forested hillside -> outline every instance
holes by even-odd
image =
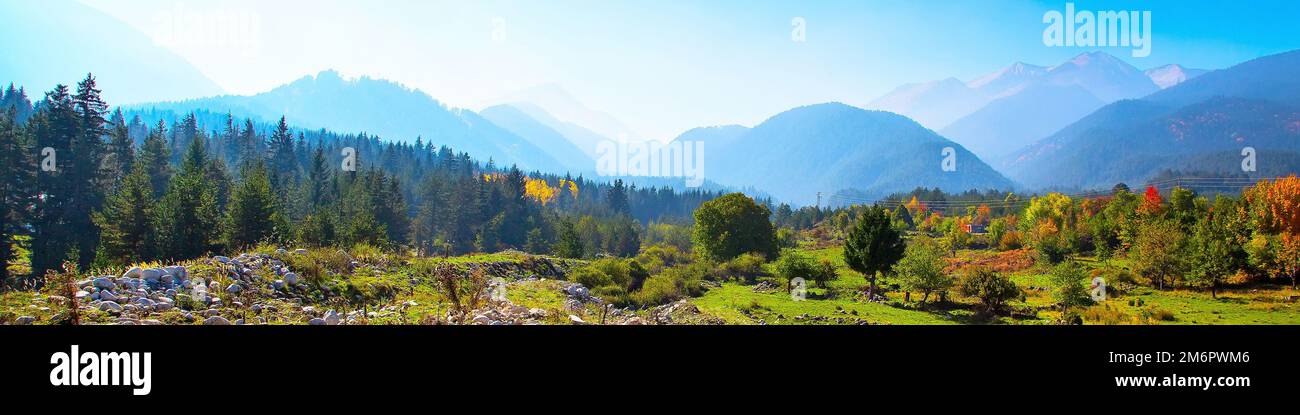
[[[568,255],[635,254],[650,221],[684,222],[700,203],[717,195],[706,191],[677,192],[664,188],[637,188],[616,180],[612,183],[501,166],[434,142],[392,142],[376,136],[294,128],[285,117],[271,124],[201,111],[180,114],[167,111],[111,112],[93,76],[89,75],[73,89],[60,85],[32,104],[25,90],[10,86],[0,96],[0,145],[4,187],[0,207],[0,259],[9,264],[18,249],[30,252],[30,269],[3,269],[0,282],[35,284],[66,260],[86,269],[155,260],[181,260],[217,253],[235,252],[262,242],[344,247],[358,244],[407,249],[428,254],[456,254],[516,249],[548,254],[558,245],[580,240],[583,250]]]

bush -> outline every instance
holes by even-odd
[[[1047,264],[1052,265],[1060,263],[1065,260],[1070,251],[1068,246],[1058,234],[1053,236],[1045,237],[1037,243],[1035,247],[1039,254],[1039,259]]]
[[[773,267],[776,275],[787,281],[797,278],[802,278],[813,283],[817,286],[825,288],[830,281],[836,279],[838,275],[833,264],[823,259],[819,263],[815,263],[804,256],[792,250],[788,250],[775,262]]]
[[[1023,241],[1022,234],[1018,231],[1011,230],[1002,235],[997,242],[998,249],[1004,251],[1015,250],[1023,247]]]
[[[690,255],[671,245],[658,244],[647,247],[636,257],[636,261],[642,265],[650,274],[660,273],[663,269],[681,264],[687,263],[691,261]]]
[[[894,268],[899,278],[902,288],[908,291],[918,291],[923,293],[922,302],[928,301],[931,294],[938,294],[942,297],[953,285],[953,279],[944,271],[943,250],[935,241],[923,236],[918,238],[906,248],[904,256]]]
[[[594,289],[607,286],[618,287],[609,275],[597,269],[590,267],[584,267],[578,269],[571,274],[569,280],[594,290]]]
[[[1050,280],[1053,286],[1052,298],[1056,303],[1064,308],[1092,305],[1092,300],[1085,285],[1086,276],[1083,270],[1078,264],[1071,261],[1062,263],[1053,268],[1050,273]]]
[[[764,257],[759,254],[753,253],[746,253],[738,256],[731,260],[724,263],[719,266],[719,271],[724,278],[740,278],[747,282],[752,282],[756,280],[760,277],[766,275],[763,265],[766,261]]]
[[[1024,293],[1009,279],[997,273],[985,268],[975,268],[963,274],[958,282],[959,292],[963,295],[977,298],[990,310],[1002,309],[1008,301],[1019,300],[1024,299]]]
[[[1084,320],[1098,324],[1109,325],[1114,325],[1123,324],[1131,321],[1131,317],[1124,313],[1117,308],[1113,308],[1108,304],[1099,304],[1088,308],[1083,311],[1082,316]]]

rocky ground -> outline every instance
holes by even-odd
[[[436,284],[416,278],[403,261],[390,258],[355,258],[338,251],[340,272],[310,278],[292,267],[317,252],[277,249],[271,252],[252,252],[233,257],[218,256],[166,266],[134,266],[120,275],[101,275],[75,280],[72,294],[53,288],[38,292],[12,292],[0,297],[0,324],[66,324],[75,319],[81,324],[155,325],[169,324],[212,325],[288,325],[441,324],[497,325],[584,324],[630,325],[679,324],[720,324],[685,300],[657,307],[638,310],[616,307],[591,294],[585,286],[562,280],[573,265],[562,260],[519,254],[506,260],[460,261],[467,271],[479,270],[492,277],[473,310],[458,313],[438,290]]]

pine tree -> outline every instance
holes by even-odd
[[[225,217],[225,237],[228,247],[238,249],[253,245],[272,235],[273,229],[273,218],[276,208],[276,203],[265,166],[261,163],[250,164],[241,175],[242,179],[232,193]]]
[[[186,259],[198,257],[211,250],[217,228],[219,215],[217,210],[216,189],[206,180],[205,169],[207,156],[203,140],[192,140],[183,158],[181,170],[170,183],[166,192],[158,203],[156,215],[159,234],[159,254],[166,259]]]
[[[113,113],[108,131],[109,137],[109,144],[105,158],[105,167],[108,171],[106,175],[109,181],[115,186],[123,181],[127,175],[131,173],[135,159],[135,151],[132,138],[120,108]]]
[[[585,250],[582,241],[577,232],[575,226],[571,220],[565,219],[560,222],[558,239],[554,251],[558,256],[566,258],[582,258],[585,254]]]
[[[28,207],[33,199],[34,166],[30,157],[31,153],[24,130],[17,125],[17,111],[14,107],[0,108],[0,265],[9,264],[14,255],[12,248],[17,241],[16,237],[28,233],[26,225],[29,215]],[[0,289],[3,289],[10,277],[7,266],[0,266]],[[9,94],[14,92],[11,84]]]
[[[166,142],[166,127],[164,122],[160,120],[155,127],[147,136],[144,141],[138,156],[139,162],[143,165],[145,174],[149,177],[153,193],[158,196],[165,192],[171,177],[171,168],[169,163],[170,155]]]
[[[94,222],[101,228],[100,241],[100,254],[109,264],[122,265],[135,261],[153,259],[155,245],[154,212],[153,208],[154,202],[151,185],[144,165],[137,164],[115,192],[108,197],[103,208],[94,215]]]
[[[271,162],[270,170],[273,186],[280,188],[294,176],[295,171],[294,138],[287,125],[285,118],[281,117],[268,143],[268,158]]]
[[[615,215],[630,215],[630,207],[628,201],[627,189],[621,179],[615,179],[613,186],[609,190],[607,196],[607,205],[610,211]]]
[[[93,75],[89,74],[84,80],[78,83],[77,92],[72,98],[74,109],[78,116],[77,132],[70,148],[71,161],[67,177],[71,189],[75,190],[75,196],[68,199],[69,203],[65,214],[70,229],[76,229],[73,238],[74,245],[81,254],[78,259],[78,265],[82,270],[91,266],[98,243],[98,230],[92,219],[93,212],[103,203],[106,180],[101,169],[103,163],[105,129],[107,105],[102,99]]]
[[[32,274],[40,283],[48,270],[58,270],[74,246],[74,233],[69,221],[71,200],[76,197],[77,189],[72,186],[70,150],[78,132],[78,118],[66,85],[59,84],[47,94],[41,108],[28,122],[40,157],[38,161],[41,165],[36,182],[36,193],[41,195],[35,204],[32,223],[33,233],[31,242]]]

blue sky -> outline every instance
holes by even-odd
[[[1042,42],[1044,12],[1064,9],[1065,1],[590,1],[568,0],[524,1],[327,1],[80,0],[152,36],[171,28],[200,37],[165,43],[231,94],[253,94],[325,69],[336,69],[347,76],[365,75],[394,80],[422,90],[452,106],[474,108],[503,95],[538,84],[557,83],[589,107],[612,114],[644,138],[667,139],[695,126],[738,123],[752,125],[776,113],[796,106],[836,100],[860,106],[903,83],[957,77],[966,81],[1018,61],[1050,66],[1089,49],[1045,47]],[[1300,48],[1300,1],[1076,1],[1078,10],[1151,10],[1154,41],[1150,57],[1133,59],[1126,48],[1102,48],[1142,69],[1170,63],[1214,69],[1269,54]],[[190,24],[168,25],[168,17],[227,16],[250,24],[207,28]],[[806,21],[806,41],[792,41],[792,18]],[[236,33],[235,41],[217,42],[213,34]]]

